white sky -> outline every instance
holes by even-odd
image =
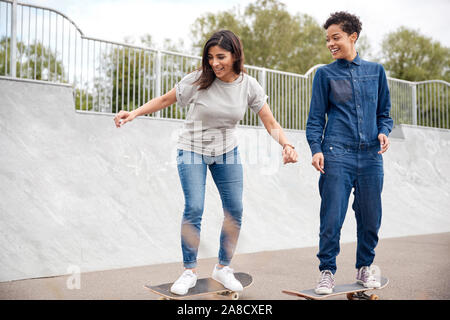
[[[127,35],[137,39],[144,34],[151,34],[153,39],[156,43],[161,44],[165,38],[169,38],[176,42],[182,38],[186,45],[190,46],[190,32],[191,26],[197,17],[208,12],[213,13],[230,9],[237,6],[243,9],[255,0],[144,0],[18,0],[27,3],[31,3],[53,8],[64,13],[78,25],[85,35],[102,39],[122,42]],[[321,26],[331,12],[344,10],[359,15],[363,24],[363,33],[367,36],[374,52],[378,52],[384,35],[402,26],[414,29],[448,47],[450,46],[449,22],[450,6],[450,0],[378,0],[374,1],[358,0],[284,0],[280,1],[287,5],[287,10],[293,14],[304,13],[311,15]]]

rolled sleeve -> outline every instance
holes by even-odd
[[[198,86],[193,83],[198,79],[199,71],[194,71],[186,76],[175,85],[177,104],[180,107],[185,107],[193,102],[195,95],[198,90]]]
[[[258,113],[267,101],[268,97],[265,93],[264,90],[260,84],[253,78],[249,78],[248,106],[256,113]]]

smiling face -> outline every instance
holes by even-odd
[[[208,53],[208,61],[214,72],[217,78],[225,82],[231,82],[235,80],[238,75],[234,72],[233,68],[234,60],[232,53],[224,49],[217,45],[209,48]]]
[[[332,24],[327,29],[326,39],[327,43],[327,47],[330,51],[334,59],[345,59],[349,61],[353,61],[357,54],[355,47],[355,43],[358,37],[356,32],[350,35],[342,30],[340,25]]]

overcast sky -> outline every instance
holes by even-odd
[[[216,13],[238,6],[242,9],[256,0],[119,0],[21,0],[19,1],[50,7],[61,11],[74,21],[86,35],[107,40],[123,41],[128,35],[137,39],[144,34],[151,34],[155,42],[161,44],[165,38],[169,38],[176,42],[182,38],[186,45],[190,45],[190,32],[191,26],[197,17],[208,12]],[[363,23],[363,33],[367,36],[375,53],[379,51],[381,41],[384,35],[402,26],[414,29],[448,47],[450,46],[449,20],[448,16],[450,12],[450,0],[378,0],[374,1],[358,0],[282,0],[291,14],[304,13],[311,15],[322,25],[331,12],[344,10],[358,15]]]

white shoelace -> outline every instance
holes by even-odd
[[[332,273],[328,271],[324,271],[321,275],[321,276],[318,287],[332,288],[334,284]]]
[[[181,284],[185,285],[190,283],[191,282],[193,277],[195,277],[195,274],[193,273],[188,272],[184,272],[176,282],[177,284]]]
[[[373,270],[369,267],[362,267],[361,272],[361,280],[366,283],[366,282],[377,281],[375,275],[375,271]]]
[[[221,269],[220,270],[226,278],[232,280],[232,281],[236,280],[234,276],[234,270],[231,268],[227,266],[226,266]]]
[[[225,271],[223,272],[234,274],[234,270],[231,268],[227,266],[223,267],[221,270]]]

